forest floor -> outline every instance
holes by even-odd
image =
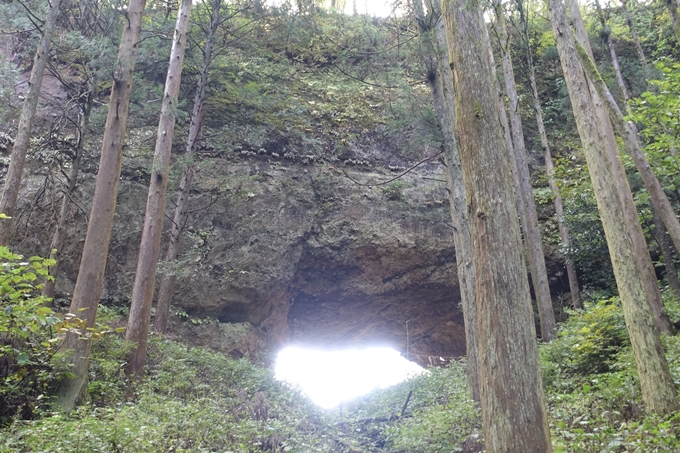
[[[234,360],[220,353],[152,336],[145,380],[132,386],[123,372],[126,343],[115,331],[95,341],[92,355],[89,390],[90,400],[68,415],[51,410],[48,398],[38,398],[30,421],[16,417],[0,429],[0,452],[333,452],[483,452],[480,413],[470,398],[464,361],[449,364],[386,390],[377,391],[335,410],[321,410],[296,390],[275,380],[271,371],[255,365],[247,359]],[[559,339],[540,348],[553,440],[556,452],[680,452],[680,412],[667,417],[645,415],[621,309],[616,298],[589,304],[584,312],[572,312],[569,320],[560,325]],[[664,336],[663,341],[673,377],[680,384],[680,336]],[[667,296],[667,310],[674,323],[680,321],[680,302]],[[116,323],[124,315],[102,306],[101,322]],[[408,407],[401,412],[410,392]]]

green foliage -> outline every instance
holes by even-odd
[[[84,338],[106,340],[111,334],[123,332],[124,327],[113,328],[103,323],[119,317],[105,306],[101,310],[99,320],[94,328],[85,328],[85,321],[71,315],[64,317],[56,313],[47,304],[52,301],[40,295],[43,283],[37,283],[38,279],[53,278],[48,275],[48,269],[56,261],[33,256],[28,259],[11,252],[5,246],[0,248],[0,426],[8,423],[14,418],[29,419],[49,408],[50,394],[57,382],[68,373],[67,363],[62,361],[62,356],[58,351],[59,342],[64,332],[72,332]],[[94,380],[90,387],[94,400],[98,402],[118,400],[123,393],[119,386],[111,384],[123,377],[121,372],[128,346],[116,348],[95,341],[93,351],[106,351],[106,354],[93,360],[90,375]]]
[[[38,279],[46,277],[48,273],[48,268],[54,261],[35,257],[27,258],[10,252],[7,247],[0,247],[0,425],[5,423],[17,413],[25,417],[32,416],[49,387],[59,377],[51,362],[54,352],[54,335],[61,320],[44,304],[50,301],[39,295],[43,285],[37,283]]]
[[[568,159],[562,158],[556,158],[555,172],[563,199],[564,213],[564,223],[568,230],[570,243],[568,247],[563,245],[560,249],[561,254],[569,257],[576,265],[579,270],[580,281],[584,289],[601,290],[606,292],[610,296],[616,292],[615,281],[607,244],[588,171],[584,159],[577,154]]]
[[[149,378],[132,389],[121,371],[128,346],[121,337],[110,335],[95,343],[92,353],[90,379],[91,401],[70,414],[46,413],[42,419],[15,423],[7,428],[0,442],[0,452],[25,451],[45,452],[60,451],[113,451],[137,453],[166,451],[285,452],[314,452],[349,451],[340,446],[331,428],[327,435],[321,431],[328,428],[320,411],[297,392],[274,380],[272,373],[252,364],[246,359],[237,361],[203,348],[188,348],[184,345],[151,337],[147,368]]]
[[[447,368],[431,368],[429,374],[414,379],[410,384],[413,389],[413,417],[406,418],[401,422],[386,430],[387,443],[392,450],[434,453],[446,451],[454,451],[474,432],[481,430],[481,422],[480,415],[469,393],[468,380],[464,365],[453,361]]]
[[[582,377],[601,373],[609,371],[617,359],[618,352],[629,343],[628,334],[618,298],[614,298],[593,303],[586,303],[583,310],[571,311],[569,321],[559,326],[558,337],[550,343],[545,345],[541,349],[541,355],[543,359],[543,372],[544,380],[550,385],[571,388],[580,384]]]
[[[646,143],[645,152],[656,174],[665,184],[666,190],[678,190],[679,185],[680,161],[678,154],[680,147],[680,64],[669,61],[661,61],[656,64],[657,69],[664,75],[661,79],[649,81],[655,91],[647,91],[631,102],[632,111],[631,119],[641,125],[641,134]]]
[[[663,418],[653,415],[645,415],[641,397],[635,362],[624,325],[621,307],[614,299],[586,305],[584,311],[572,312],[570,318],[560,326],[559,337],[551,343],[540,345],[543,373],[547,398],[549,403],[551,428],[555,452],[675,452],[680,450],[680,413],[675,413]],[[673,379],[680,385],[680,336],[661,336]],[[666,303],[675,311],[678,302],[665,294]]]

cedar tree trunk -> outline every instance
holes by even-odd
[[[32,129],[35,119],[36,110],[39,99],[43,75],[49,55],[49,50],[52,36],[59,11],[61,0],[52,0],[48,15],[41,30],[42,34],[35,56],[26,94],[19,121],[18,129],[14,141],[9,168],[5,177],[5,182],[2,195],[0,199],[0,212],[5,214],[10,218],[0,219],[0,245],[7,246],[10,237],[12,222],[11,218],[14,214],[21,182],[24,165]]]
[[[552,451],[540,370],[529,288],[522,253],[522,244],[518,216],[500,114],[504,108],[496,95],[483,17],[479,5],[461,0],[444,0],[444,8],[450,47],[456,106],[456,133],[461,157],[470,223],[479,341],[479,363],[481,403],[486,450],[490,453],[506,452],[547,453]]]
[[[428,2],[428,15],[425,14],[420,0],[413,0],[419,26],[424,60],[433,97],[434,107],[442,133],[450,207],[453,229],[454,246],[456,251],[457,271],[464,317],[469,382],[473,401],[480,402],[478,367],[478,349],[477,318],[474,294],[474,275],[472,265],[469,220],[467,215],[465,190],[458,146],[455,135],[455,101],[448,46],[446,39],[446,30],[439,6]]]
[[[167,329],[169,315],[176,279],[172,266],[177,257],[180,238],[186,221],[189,197],[194,173],[194,165],[190,162],[183,170],[178,190],[168,246],[165,258],[166,269],[161,278],[153,327],[154,331],[164,333]],[[221,0],[213,0],[210,24],[203,53],[203,59],[198,81],[190,123],[189,132],[185,150],[186,159],[191,162],[201,128],[203,109],[210,65],[211,64],[215,34],[220,21],[220,12]]]
[[[79,272],[69,312],[85,321],[85,326],[80,335],[68,332],[61,347],[65,351],[72,351],[68,359],[72,365],[70,371],[73,377],[63,378],[56,392],[58,404],[67,412],[72,409],[86,390],[89,357],[91,346],[91,340],[86,329],[94,327],[97,309],[101,293],[112,227],[122,163],[122,154],[125,136],[136,55],[146,0],[130,0],[118,55],[116,63],[102,145],[102,150],[88,227],[81,260]]]
[[[148,335],[150,326],[151,309],[156,279],[156,271],[162,233],[168,177],[176,116],[175,112],[180,85],[192,0],[182,0],[177,18],[162,104],[153,163],[137,268],[133,288],[131,305],[126,334],[126,340],[136,343],[136,347],[129,352],[127,374],[138,378],[142,376],[147,352]]]
[[[674,213],[671,205],[642,150],[636,127],[633,122],[627,122],[596,68],[593,62],[586,53],[582,46],[577,48],[577,53],[590,87],[595,91],[599,99],[603,99],[611,119],[621,135],[625,145],[634,161],[651,199],[653,205],[668,228],[671,238],[680,240],[680,223]],[[639,266],[643,277],[643,281],[647,287],[648,303],[654,314],[659,330],[665,332],[673,332],[673,327],[668,318],[663,312],[663,301],[659,292],[657,281],[643,234],[637,235],[633,238],[638,251],[636,258],[640,261]],[[630,224],[640,226],[634,203],[627,211]],[[620,183],[628,184],[623,168],[620,164]],[[618,187],[622,196],[627,195],[621,188],[622,184]],[[631,198],[630,189],[626,187],[628,194]],[[618,153],[618,148],[614,146],[614,150]]]
[[[545,263],[545,258],[542,245],[537,213],[531,184],[519,107],[519,98],[515,85],[514,71],[510,55],[510,47],[504,10],[499,0],[494,0],[494,6],[501,51],[506,93],[508,97],[511,131],[513,146],[513,155],[516,162],[520,187],[517,195],[525,214],[526,223],[524,227],[528,261],[530,268],[537,304],[541,328],[541,337],[544,342],[548,342],[556,337],[556,324]]]
[[[526,56],[535,114],[538,130],[544,155],[545,167],[549,184],[553,197],[553,201],[558,224],[558,229],[563,247],[568,248],[570,243],[568,229],[564,223],[563,202],[554,175],[554,168],[547,133],[545,128],[537,85],[535,67],[530,42],[528,16],[521,1],[517,1],[517,9],[519,13],[520,24],[524,38],[524,43],[526,47]],[[566,256],[565,263],[572,301],[572,307],[578,309],[583,308],[576,270],[570,257]]]
[[[551,19],[558,51],[595,194],[609,249],[626,322],[630,335],[641,385],[643,400],[649,412],[666,414],[679,409],[675,385],[670,375],[660,340],[657,325],[650,307],[650,300],[661,296],[654,280],[655,293],[646,280],[648,273],[643,267],[652,265],[647,250],[641,250],[640,244],[644,239],[624,170],[620,161],[612,126],[602,101],[595,88],[589,83],[580,62],[575,39],[567,17],[563,0],[550,0]],[[585,54],[586,50],[581,45],[581,52]]]

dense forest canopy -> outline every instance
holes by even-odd
[[[680,284],[677,272],[680,242],[680,26],[677,0],[576,2],[421,0],[387,2],[382,10],[360,0],[209,0],[176,2],[149,0],[7,0],[0,3],[0,174],[5,179],[0,208],[0,427],[4,451],[150,451],[484,451],[677,451],[680,414],[676,388],[680,382]],[[319,219],[338,209],[342,191],[332,188],[336,177],[366,192],[359,196],[392,212],[445,226],[455,245],[456,296],[465,325],[467,358],[350,405],[343,414],[322,414],[259,367],[268,359],[233,360],[219,353],[180,345],[188,339],[167,332],[168,324],[244,324],[246,314],[183,310],[175,285],[218,272],[207,260],[212,232],[200,222],[220,208],[221,224],[233,232],[238,204],[256,197],[254,186],[293,168],[296,175],[283,185],[295,199],[295,181],[313,170],[314,202],[293,199]],[[137,263],[111,261],[111,230],[125,216],[124,248],[140,255]],[[256,264],[224,270],[225,278],[239,279],[242,298],[252,297]],[[290,326],[257,325],[259,346],[285,344]],[[146,208],[118,191],[120,184],[149,185]],[[261,225],[262,213],[255,209],[246,212],[253,229],[295,229],[289,225]],[[265,308],[287,322],[291,301]],[[408,192],[425,191],[423,207],[405,201]],[[243,176],[217,169],[253,164]],[[434,205],[448,207],[445,220],[426,210]],[[389,266],[376,252],[365,252],[365,260]],[[242,250],[260,241],[253,233]],[[349,243],[356,234],[345,224]],[[297,242],[311,241],[311,230]]]

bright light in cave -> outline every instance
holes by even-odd
[[[305,349],[300,347],[287,347],[278,354],[275,370],[276,378],[297,386],[316,404],[327,409],[335,407],[341,403],[366,394],[373,390],[385,388],[395,385],[413,376],[427,372],[423,368],[401,356],[397,351],[383,347],[373,347],[364,349],[326,350]]]

